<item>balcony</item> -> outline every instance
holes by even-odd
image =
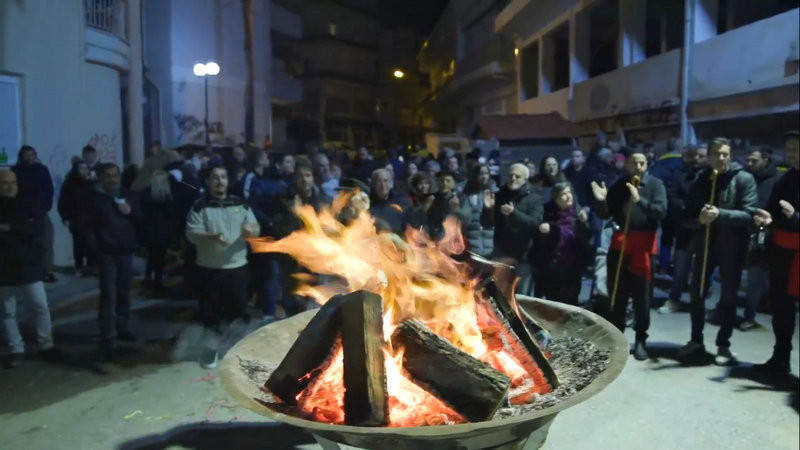
[[[125,12],[126,6],[124,0],[84,0],[87,27],[93,28],[114,34],[122,40],[126,40],[126,23]]]
[[[86,52],[85,57],[86,61],[112,67],[121,71],[127,71],[129,67],[129,57],[130,49],[126,40],[126,2],[122,0],[84,0],[86,27]]]
[[[487,43],[476,49],[466,49],[464,57],[456,62],[455,75],[456,79],[462,82],[468,82],[496,74],[513,74],[515,68],[514,61],[514,45],[504,37],[495,35]]]

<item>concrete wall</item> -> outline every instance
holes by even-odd
[[[104,160],[122,163],[121,109],[118,71],[111,68],[86,62],[86,34],[82,0],[61,0],[55,1],[0,2],[0,73],[18,75],[22,80],[21,98],[22,142],[35,147],[41,161],[49,167],[58,193],[64,176],[70,167],[70,157],[80,154],[80,148],[88,143],[97,144]],[[55,226],[55,263],[61,265],[71,265],[71,240],[54,207],[50,214]],[[17,149],[8,149],[10,163],[15,163]]]

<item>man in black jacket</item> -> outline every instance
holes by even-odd
[[[404,234],[412,206],[410,201],[407,196],[396,192],[394,189],[394,181],[392,173],[386,169],[377,169],[372,174],[371,178],[370,203],[370,213],[375,220],[376,226],[379,230],[385,230],[400,235]]]
[[[103,358],[111,358],[114,348],[113,337],[125,341],[136,341],[136,336],[129,330],[131,283],[133,275],[132,261],[134,252],[138,246],[135,223],[138,212],[134,209],[133,203],[120,192],[121,186],[119,167],[114,164],[104,164],[100,170],[100,184],[92,196],[89,216],[89,228],[92,242],[96,251],[99,270],[100,301],[98,318],[101,338],[100,348]]]
[[[658,179],[647,174],[647,156],[640,151],[631,155],[626,162],[627,173],[609,188],[603,183],[599,184],[593,181],[591,185],[595,202],[595,212],[603,219],[613,219],[618,226],[624,226],[629,215],[627,235],[621,228],[614,232],[608,253],[607,276],[611,304],[601,310],[604,314],[621,332],[625,330],[625,316],[629,298],[633,299],[636,339],[633,354],[638,361],[648,359],[645,344],[650,321],[650,303],[653,288],[652,283],[654,259],[658,249],[656,237],[660,221],[665,217],[667,206],[666,192],[663,183]]]
[[[776,183],[767,204],[767,212],[769,213],[773,232],[768,251],[768,258],[770,273],[769,284],[773,330],[776,340],[772,356],[766,363],[753,365],[753,370],[772,375],[787,375],[790,371],[790,357],[796,317],[796,306],[800,297],[800,191],[798,187],[800,183],[800,133],[794,131],[786,135],[786,161],[791,167]]]
[[[533,237],[542,221],[543,213],[543,204],[542,197],[528,184],[529,170],[523,163],[510,165],[507,183],[496,194],[488,190],[483,194],[484,208],[481,214],[481,225],[488,228],[494,227],[494,249],[492,258],[511,259],[513,264],[518,264],[518,274],[521,279],[518,288],[520,293],[527,294],[532,291],[530,268],[527,263]]]
[[[39,161],[36,150],[32,146],[24,145],[19,151],[17,164],[12,168],[16,175],[19,189],[19,201],[24,204],[42,221],[42,243],[43,261],[46,273],[45,281],[49,283],[56,282],[56,276],[52,273],[53,261],[53,225],[47,214],[53,206],[54,188],[50,172],[46,166]]]
[[[766,258],[766,227],[752,224],[747,263],[747,291],[743,321],[738,324],[738,328],[743,331],[761,327],[755,320],[757,308],[768,287],[768,270]],[[766,209],[769,198],[775,184],[779,178],[775,166],[772,162],[772,153],[771,149],[763,147],[750,152],[747,159],[747,171],[752,174],[756,182],[759,208]]]
[[[10,350],[10,354],[5,364],[8,368],[20,366],[24,358],[24,343],[16,321],[16,303],[19,298],[29,301],[34,310],[37,339],[43,357],[54,356],[57,352],[53,345],[50,314],[43,282],[44,272],[41,234],[43,226],[41,216],[34,214],[18,197],[17,179],[13,171],[0,170],[0,299],[3,303],[5,332]]]
[[[680,351],[678,356],[682,359],[704,352],[703,331],[705,319],[705,295],[710,283],[710,276],[715,267],[719,267],[721,286],[720,298],[717,306],[721,323],[716,342],[718,349],[714,363],[727,366],[736,360],[730,350],[730,340],[735,320],[738,291],[745,262],[751,225],[757,210],[758,197],[754,178],[737,163],[731,161],[731,146],[725,138],[715,138],[709,148],[709,168],[701,172],[690,190],[685,202],[686,225],[694,230],[692,242],[697,259],[693,272],[691,288],[691,339]],[[706,270],[703,274],[703,264],[707,250]],[[704,293],[700,290],[701,279],[704,284]],[[716,187],[711,202],[712,186]]]

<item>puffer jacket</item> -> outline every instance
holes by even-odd
[[[481,256],[488,257],[492,252],[494,248],[494,228],[482,226],[480,218],[483,211],[483,197],[482,193],[477,193],[465,196],[465,201],[467,209],[469,213],[469,219],[462,226],[464,235],[469,245],[469,250]]]
[[[242,198],[230,195],[221,200],[208,196],[198,199],[193,206],[187,218],[186,235],[187,239],[197,246],[197,265],[209,269],[233,269],[247,265],[247,244],[242,235],[243,231],[243,225],[247,224],[257,235],[260,231],[259,225],[251,209]],[[221,233],[221,237],[228,245],[223,245],[216,241],[208,239],[207,233]]]

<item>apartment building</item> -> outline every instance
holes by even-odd
[[[516,71],[514,103],[519,113],[545,113],[557,111],[577,123],[585,136],[601,130],[608,132],[624,129],[635,139],[661,139],[680,134],[688,141],[721,135],[755,141],[777,143],[783,131],[798,127],[798,2],[794,0],[769,0],[754,2],[737,0],[511,0],[496,17],[493,30],[514,42]]]

